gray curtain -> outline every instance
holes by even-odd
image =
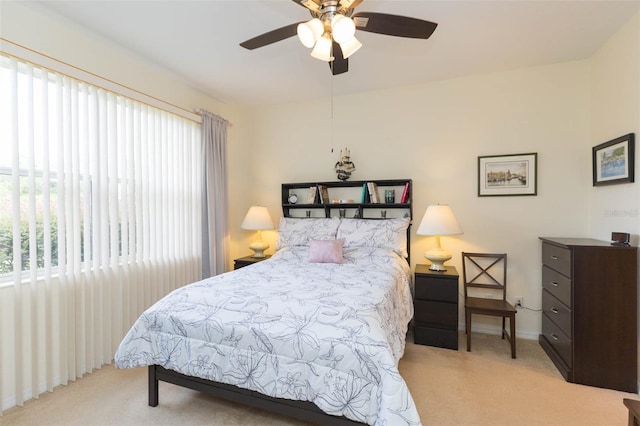
[[[228,249],[229,241],[227,165],[226,161],[227,153],[227,133],[228,121],[216,115],[206,111],[201,111],[202,117],[202,127],[203,149],[202,156],[203,168],[202,239],[202,279],[225,272],[229,258]]]

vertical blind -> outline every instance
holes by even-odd
[[[201,278],[201,132],[199,124],[111,92],[5,55],[0,56],[0,228],[0,411],[83,376],[111,361],[118,344],[134,320],[151,304],[175,288]]]

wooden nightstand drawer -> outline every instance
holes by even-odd
[[[438,347],[457,350],[458,348],[458,330],[447,330],[436,328],[420,326],[416,325],[414,331],[414,343],[418,344]]]
[[[434,301],[416,300],[414,304],[415,308],[415,312],[414,317],[417,324],[425,326],[442,328],[444,329],[457,330],[457,326],[458,314],[457,305],[451,303]]]
[[[423,299],[436,300],[446,302],[456,302],[458,299],[458,288],[457,281],[453,282],[450,278],[424,277],[419,275],[416,276],[415,295],[416,299]]]

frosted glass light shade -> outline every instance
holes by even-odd
[[[341,50],[345,59],[349,57],[362,47],[362,43],[354,37],[353,37],[345,42],[340,43]]]
[[[299,39],[304,46],[308,48],[312,48],[315,44],[317,40],[321,37],[324,31],[324,26],[318,18],[314,18],[309,21],[302,23],[297,26],[297,34]]]
[[[336,14],[332,19],[331,23],[333,39],[340,44],[349,40],[354,36],[355,32],[355,25],[352,19],[340,14]]]
[[[323,61],[328,62],[332,61],[334,58],[331,54],[332,42],[330,38],[324,35],[320,37],[316,43],[314,48],[311,53],[311,56],[315,58]]]
[[[436,237],[436,246],[424,254],[425,258],[431,262],[430,270],[437,271],[446,271],[444,263],[452,258],[452,254],[442,249],[440,242],[440,235],[457,235],[463,233],[462,229],[449,206],[445,205],[432,205],[427,208],[417,232],[418,235],[427,235]]]

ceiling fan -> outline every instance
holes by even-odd
[[[311,54],[315,58],[328,62],[333,75],[341,74],[348,71],[348,58],[363,45],[355,37],[355,29],[381,34],[409,38],[428,39],[437,27],[436,23],[414,18],[383,13],[363,12],[354,13],[356,7],[364,0],[291,0],[311,11],[312,19],[308,21],[297,22],[265,33],[240,43],[242,47],[251,50],[265,46],[288,38],[297,34],[302,44],[309,48],[313,48]]]

